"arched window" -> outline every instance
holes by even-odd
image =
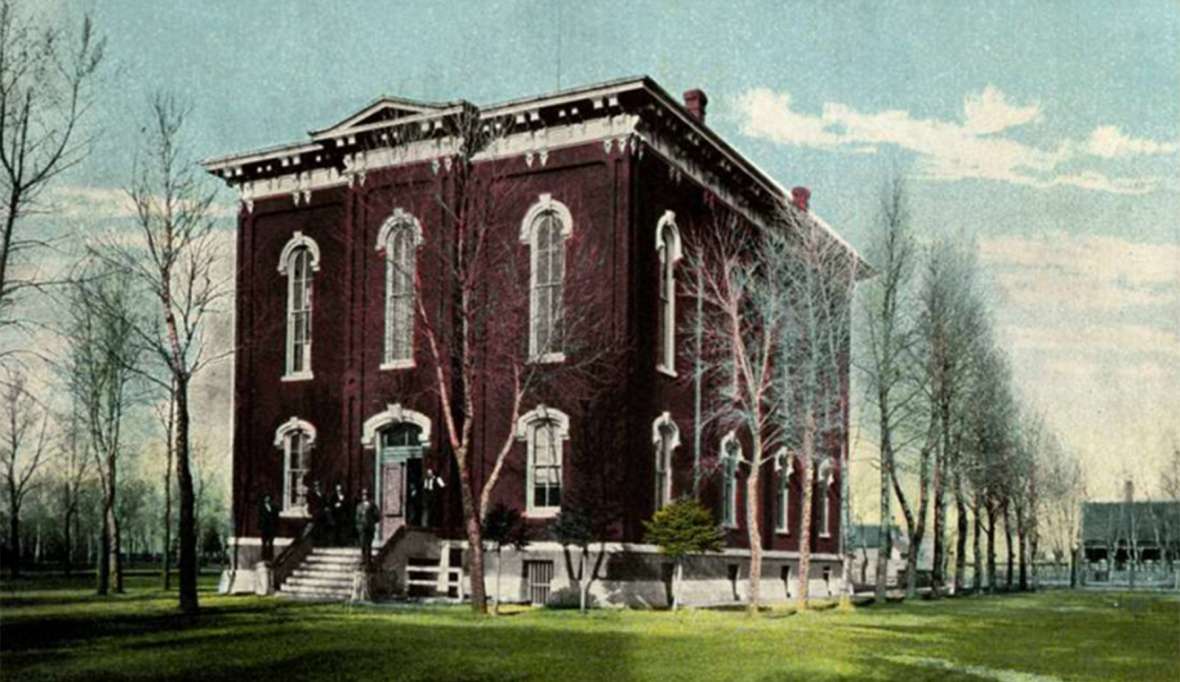
[[[741,446],[734,432],[730,431],[721,441],[721,461],[723,474],[722,507],[722,524],[727,527],[737,527],[737,511],[738,490],[737,477],[738,465],[742,458]]]
[[[295,232],[291,240],[286,244],[280,257],[279,272],[287,276],[287,306],[284,380],[312,379],[311,355],[312,327],[313,273],[319,269],[319,250],[314,241],[299,232]]]
[[[653,424],[652,440],[653,440],[655,463],[654,467],[655,475],[654,509],[658,510],[664,506],[672,499],[672,465],[673,451],[679,444],[679,432],[678,428],[668,412],[664,412]]]
[[[785,448],[779,451],[775,458],[775,468],[778,478],[776,492],[776,532],[783,534],[790,534],[790,518],[789,514],[790,498],[790,480],[793,473],[793,459]]]
[[[413,363],[413,334],[415,305],[416,255],[417,247],[421,242],[421,226],[415,217],[397,208],[379,231],[377,249],[385,254],[385,315],[384,348],[381,368],[386,369],[410,367]]]
[[[675,340],[676,313],[675,308],[676,298],[675,265],[681,256],[680,240],[673,211],[667,211],[657,224],[657,248],[660,265],[658,328],[659,332],[657,369],[665,373],[675,376],[675,357],[676,353]]]
[[[521,416],[517,426],[517,437],[527,442],[526,483],[526,513],[537,516],[552,515],[560,511],[563,483],[564,444],[569,438],[569,417],[558,410],[540,405],[532,411]]]
[[[816,528],[820,537],[831,537],[829,505],[829,492],[834,474],[834,466],[831,459],[827,458],[819,465],[815,491],[816,499],[814,528]]]
[[[311,450],[316,438],[316,429],[308,422],[293,417],[276,429],[275,446],[283,451],[283,483],[282,506],[284,514],[300,516],[307,514],[307,489],[305,481],[311,467]]]
[[[522,224],[521,240],[530,244],[530,323],[529,352],[531,360],[542,362],[558,362],[563,360],[563,308],[566,238],[572,233],[572,218],[567,208],[547,194],[542,194],[539,200],[528,211]]]

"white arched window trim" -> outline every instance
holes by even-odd
[[[363,423],[361,443],[364,448],[374,448],[377,444],[377,435],[383,429],[391,425],[401,423],[412,423],[421,429],[420,439],[423,445],[428,445],[431,439],[432,425],[431,419],[424,414],[411,409],[406,409],[398,403],[393,404],[387,404],[386,409],[373,415]]]
[[[301,435],[306,438],[304,455],[313,448],[317,435],[316,428],[311,423],[296,417],[292,417],[276,429],[274,441],[274,446],[283,451],[283,479],[282,508],[280,515],[284,517],[305,518],[309,515],[306,503],[299,505],[292,505],[292,472],[291,461],[296,443],[296,439]],[[307,471],[306,462],[302,462],[305,466],[299,471]],[[301,481],[295,481],[293,485],[302,485]]]
[[[835,475],[835,466],[832,458],[826,457],[818,466],[816,481],[817,510],[822,510],[822,517],[820,526],[818,530],[819,537],[826,538],[831,536],[831,517],[829,499],[829,491]]]
[[[280,254],[278,270],[281,275],[287,277],[286,318],[284,342],[284,374],[281,381],[300,381],[313,379],[311,357],[314,304],[314,279],[311,274],[320,270],[320,250],[315,241],[297,230],[284,246]],[[300,291],[296,292],[295,272],[291,265],[304,250],[308,255],[308,265],[311,271],[303,273],[305,280]],[[294,341],[296,327],[300,327],[304,336],[304,342],[297,345]],[[298,368],[296,368],[296,354],[298,354]],[[300,314],[307,316],[300,318]]]
[[[659,338],[660,344],[657,370],[672,377],[678,376],[675,367],[676,345],[676,289],[675,266],[682,256],[681,240],[673,211],[667,210],[658,221],[655,234],[656,244],[660,267],[658,324],[660,329]]]
[[[671,417],[669,412],[665,411],[652,423],[652,440],[654,457],[655,485],[655,509],[658,510],[670,502],[672,498],[672,489],[673,469],[672,464],[674,451],[680,444],[680,437],[679,428]],[[663,434],[666,429],[670,435],[668,441],[664,440]]]
[[[723,504],[722,525],[728,528],[738,528],[738,491],[737,474],[738,466],[742,459],[742,448],[735,432],[731,430],[722,438],[720,446],[720,460],[722,465],[723,483]],[[731,455],[731,445],[736,446],[736,451]]]
[[[565,444],[569,439],[569,416],[559,410],[542,404],[520,417],[517,422],[516,431],[517,439],[525,441],[527,446],[526,463],[526,515],[533,517],[551,517],[560,512],[560,505],[538,504],[535,498],[535,486],[538,467],[548,469],[547,475],[551,479],[556,478],[557,487],[560,495],[564,486],[564,466]],[[552,426],[550,446],[556,450],[552,453],[556,461],[539,464],[537,450],[537,435],[540,429],[547,425]]]
[[[413,337],[414,307],[418,293],[414,283],[417,265],[416,260],[416,249],[423,243],[423,234],[420,220],[398,206],[383,223],[378,233],[376,248],[378,253],[384,256],[386,264],[385,289],[383,351],[382,360],[379,369],[386,370],[411,368],[415,366],[413,354]],[[397,266],[393,261],[394,257],[393,240],[404,230],[408,230],[411,236],[415,253],[411,258],[410,289],[407,295],[403,292],[402,297],[408,297],[409,313],[399,320],[395,318],[393,300],[397,294],[394,290],[393,269]],[[400,357],[394,357],[394,345],[395,325],[398,321],[408,326],[409,339],[405,346],[407,354]]]
[[[774,469],[778,477],[776,483],[775,531],[779,534],[790,535],[790,481],[795,472],[795,463],[794,459],[786,448],[780,448],[774,458]]]
[[[278,267],[279,274],[287,275],[291,257],[295,250],[301,247],[305,247],[309,250],[311,257],[311,267],[314,272],[318,272],[320,268],[321,255],[318,245],[313,239],[305,235],[300,231],[296,231],[284,246],[280,255]]]
[[[529,325],[529,357],[531,361],[544,363],[565,361],[565,354],[560,351],[541,352],[539,347],[538,328],[541,314],[537,283],[538,268],[537,263],[539,248],[536,228],[541,223],[538,219],[546,213],[554,213],[561,225],[560,233],[563,239],[563,249],[573,231],[573,219],[568,207],[547,193],[542,193],[530,207],[521,221],[520,242],[530,244],[530,302]],[[560,289],[564,296],[564,285]],[[563,276],[566,269],[563,264]]]

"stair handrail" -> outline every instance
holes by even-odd
[[[309,521],[304,526],[300,534],[275,557],[272,564],[272,576],[275,590],[279,589],[284,581],[286,580],[311,552],[314,547],[313,537],[315,530],[315,521]]]
[[[397,528],[382,544],[376,553],[371,556],[370,563],[371,568],[378,568],[383,565],[385,559],[392,550],[408,532],[406,524]]]

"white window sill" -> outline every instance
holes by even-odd
[[[307,381],[313,379],[313,374],[310,370],[309,371],[301,372],[286,374],[282,376],[281,381],[286,382],[290,382]]]
[[[555,518],[560,512],[560,507],[551,507],[549,508],[538,508],[528,509],[525,513],[525,518],[544,519]]]
[[[565,361],[567,356],[562,352],[557,352],[553,353],[548,353],[537,356],[535,355],[530,358],[530,362],[536,364],[543,364],[560,363]]]
[[[734,523],[722,522],[722,528],[730,530],[737,530],[739,527],[735,521]]]
[[[388,361],[381,363],[378,369],[383,371],[388,370],[397,370],[414,368],[416,366],[415,361],[411,358],[406,359],[400,359]]]
[[[828,538],[831,538],[831,533],[829,532],[822,532],[817,536],[822,539]]]
[[[678,378],[678,373],[674,369],[670,368],[660,362],[656,367],[657,371],[658,372],[672,378]]]
[[[307,519],[311,518],[306,508],[291,508],[282,510],[279,514],[280,518],[297,519]]]
[[[776,529],[774,534],[781,536],[790,536],[791,534],[789,530],[781,529]]]

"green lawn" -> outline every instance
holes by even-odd
[[[849,612],[772,613],[753,620],[740,613],[704,612],[597,611],[586,617],[569,611],[524,610],[494,619],[473,619],[464,607],[355,607],[301,604],[273,599],[203,595],[204,613],[196,624],[186,625],[174,615],[174,596],[155,589],[155,579],[132,578],[126,595],[104,600],[91,596],[81,580],[0,584],[0,677],[6,680],[192,679],[283,680],[403,679],[408,680],[757,680],[822,679],[1180,680],[1180,597],[1172,595],[1055,592],[865,607]]]

